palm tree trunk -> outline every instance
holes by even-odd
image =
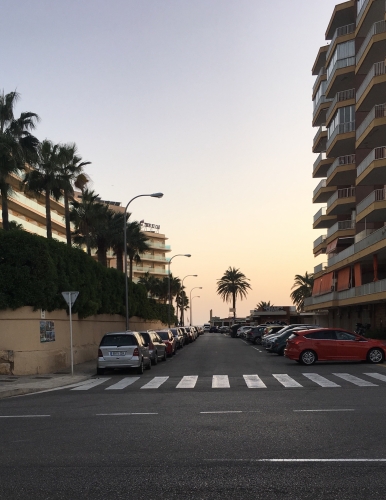
[[[105,267],[107,267],[107,252],[104,244],[100,244],[97,248],[97,256],[98,262],[102,264]]]
[[[71,230],[70,221],[69,206],[69,202],[68,193],[64,191],[64,198],[65,218],[66,234],[67,246],[71,246],[72,241],[71,240]]]
[[[52,224],[51,217],[50,196],[50,190],[47,188],[45,192],[46,215],[46,221],[47,237],[48,239],[52,239]]]
[[[129,282],[132,282],[133,268],[133,257],[130,257],[129,260]]]
[[[7,193],[5,189],[1,189],[2,203],[2,219],[3,229],[5,230],[9,230],[9,221],[8,204]]]
[[[118,248],[115,249],[116,258],[116,262],[117,270],[123,272],[123,253],[122,249]]]
[[[236,295],[233,291],[233,314],[235,320],[236,317]]]

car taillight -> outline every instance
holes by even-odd
[[[139,356],[139,352],[138,347],[136,347],[133,352],[132,356]]]
[[[101,349],[98,349],[98,357],[103,357],[103,353],[102,353]]]

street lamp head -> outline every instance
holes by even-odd
[[[154,193],[150,195],[152,197],[161,198],[163,197],[163,193]]]
[[[191,254],[184,254],[184,256],[189,257],[191,257]]]

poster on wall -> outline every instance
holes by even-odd
[[[42,320],[41,322],[40,320],[40,342],[50,342],[55,341],[55,336],[54,321],[46,321]]]

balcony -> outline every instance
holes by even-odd
[[[356,55],[356,73],[367,74],[370,70],[372,65],[383,58],[385,56],[386,48],[386,20],[382,20],[374,23],[363,42]]]
[[[370,153],[360,164],[357,169],[357,176],[356,185],[369,185],[382,184],[386,185],[386,146],[373,149]]]
[[[314,138],[312,152],[317,153],[324,152],[326,149],[327,135],[327,131],[326,127],[322,126],[320,126]]]
[[[315,240],[313,244],[313,252],[315,257],[321,254],[326,252],[327,242],[326,244],[327,235],[325,234],[326,235],[322,235]]]
[[[382,222],[386,221],[386,189],[385,188],[381,189],[376,189],[360,202],[357,206],[357,213],[356,217],[357,223],[365,219],[367,223],[368,222]]]
[[[341,156],[354,151],[355,145],[355,121],[351,121],[353,122],[342,123],[336,126],[334,130],[328,139],[326,143],[326,155],[336,157]]]
[[[325,95],[329,98],[333,98],[335,94],[346,89],[348,87],[352,88],[354,84],[355,62],[355,56],[337,60],[328,76],[327,81]]]
[[[160,243],[153,242],[149,241],[148,243],[150,248],[153,249],[160,249],[166,251],[171,251],[171,246]]]
[[[326,270],[327,266],[327,264],[328,263],[324,262],[314,267],[314,274],[317,274]]]
[[[324,152],[321,152],[318,156],[313,165],[313,178],[317,178],[326,177],[327,172],[334,160],[333,158],[327,158]]]
[[[351,0],[343,3],[339,3],[335,7],[328,26],[326,32],[326,40],[330,40],[333,38],[334,34],[339,27],[347,25],[355,22],[356,16],[356,0]]]
[[[326,207],[323,207],[314,215],[313,220],[313,228],[316,229],[328,228],[332,226],[336,221],[336,217],[334,216],[330,216],[326,215]]]
[[[348,188],[338,189],[329,199],[327,202],[327,206],[326,215],[341,215],[349,213],[353,209],[355,209],[356,200],[355,197],[355,187],[350,187]]]
[[[330,106],[326,114],[326,125],[327,127],[330,121],[336,113],[337,109],[344,106],[355,105],[355,88],[347,90],[337,93],[332,101]]]
[[[325,124],[326,120],[326,115],[327,111],[330,107],[332,99],[327,99],[323,94],[319,99],[314,105],[313,117],[312,126],[320,126]]]
[[[168,275],[168,269],[157,267],[141,266],[133,265],[133,273],[146,273],[158,275]]]
[[[377,21],[384,18],[385,10],[385,4],[383,0],[358,0],[358,6],[356,22],[356,36],[361,38],[365,37],[372,25]]]
[[[322,179],[319,183],[315,189],[313,193],[313,203],[324,203],[330,198],[331,194],[335,191],[335,187],[326,187],[326,180]]]
[[[162,255],[141,254],[140,257],[142,262],[151,261],[155,261],[157,262],[168,263],[170,259]]]
[[[343,26],[337,28],[330,43],[326,56],[326,66],[328,65],[330,56],[332,55],[336,47],[337,42],[341,43],[351,39],[354,37],[355,27],[355,22],[347,25]],[[353,36],[347,36],[351,34]]]
[[[366,117],[357,129],[356,134],[356,148],[374,149],[380,144],[384,143],[384,139],[386,136],[386,104],[379,104],[374,107]]]
[[[318,75],[321,69],[321,68],[325,66],[326,56],[327,51],[329,46],[327,45],[320,47],[320,48],[316,57],[312,70],[312,75]]]
[[[318,89],[322,81],[325,81],[327,78],[327,71],[325,67],[323,67],[325,66],[321,67],[317,75],[317,77],[314,83],[313,88],[312,95],[312,99],[314,99]]]
[[[386,95],[386,66],[384,61],[381,61],[374,64],[359,88],[357,94],[357,100],[356,111],[369,111],[377,104],[380,95]]]
[[[341,186],[354,185],[357,173],[356,171],[355,158],[355,154],[350,155],[341,156],[336,159],[328,170],[326,176],[327,176],[326,183],[327,186]]]
[[[350,237],[354,237],[355,233],[355,222],[351,220],[339,221],[337,222],[328,229],[327,234],[327,239],[334,239],[338,237],[341,238]]]

